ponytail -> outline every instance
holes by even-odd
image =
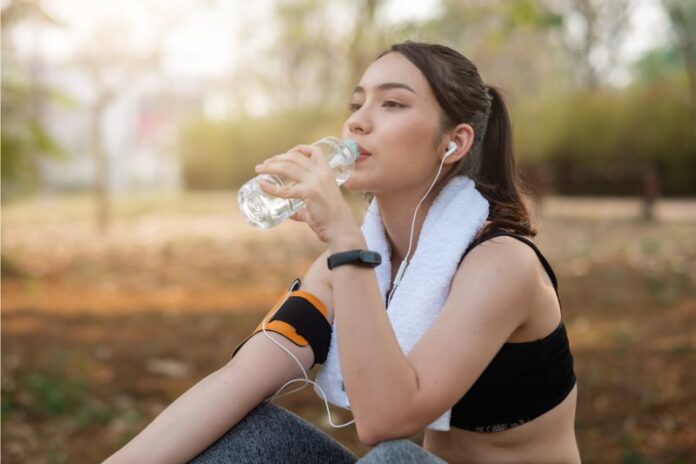
[[[489,201],[490,207],[489,217],[490,223],[481,233],[485,233],[498,227],[523,236],[536,236],[536,230],[525,202],[527,195],[522,182],[517,173],[513,151],[511,120],[503,98],[498,89],[484,84],[475,65],[457,51],[443,45],[407,41],[392,46],[378,56],[396,52],[405,57],[419,69],[427,80],[442,110],[441,133],[461,123],[468,123],[473,127],[475,136],[469,152],[437,182],[432,191],[434,198],[454,176],[465,175],[475,181],[478,191]]]
[[[525,201],[527,197],[526,190],[517,172],[513,149],[511,120],[503,97],[498,89],[492,86],[487,86],[488,92],[491,98],[491,107],[485,132],[481,153],[480,169],[475,177],[477,188],[490,204],[489,218],[491,222],[481,234],[484,234],[493,229],[500,228],[525,236],[536,236],[536,229],[533,224]]]

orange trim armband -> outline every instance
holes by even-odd
[[[233,357],[249,338],[262,331],[264,320],[266,330],[280,334],[298,346],[303,347],[308,345],[312,348],[314,355],[314,364],[322,364],[326,359],[330,344],[332,327],[328,320],[328,311],[325,305],[315,296],[309,292],[302,290],[291,290],[299,287],[297,278],[289,293],[279,300],[259,324],[251,335],[234,350]]]

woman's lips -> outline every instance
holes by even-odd
[[[365,149],[365,148],[358,144],[359,151],[359,155],[358,160],[362,160],[367,158],[371,156],[371,153]]]

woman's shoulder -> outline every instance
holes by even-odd
[[[528,237],[507,233],[500,233],[481,242],[471,249],[457,271],[453,284],[473,281],[479,281],[480,297],[516,303],[509,305],[508,310],[523,316],[525,322],[512,334],[509,341],[513,342],[526,341],[541,338],[557,326],[560,315],[560,303],[558,299],[556,278],[548,263]]]
[[[543,278],[539,271],[539,260],[534,249],[517,237],[501,233],[487,234],[465,253],[453,280],[453,289],[457,284],[471,286],[471,282],[477,282],[475,286],[484,298],[489,298],[494,294],[506,293],[509,298],[516,299],[520,302],[528,300],[531,304],[537,291],[541,289]],[[519,309],[523,305],[517,305]]]
[[[521,259],[525,262],[528,260],[534,261],[537,251],[535,245],[531,242],[531,238],[516,232],[501,228],[492,228],[485,226],[472,241],[462,255],[462,261],[471,254],[475,256],[485,255],[486,258],[490,258],[493,253],[498,259],[505,259],[514,260]]]
[[[460,264],[460,271],[464,266],[472,272],[476,272],[486,268],[497,269],[504,267],[508,271],[504,274],[515,273],[526,274],[538,266],[538,259],[535,250],[529,246],[527,237],[517,237],[502,233],[486,236],[481,240],[473,243],[466,252]]]

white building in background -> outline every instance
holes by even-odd
[[[148,76],[133,84],[125,91],[117,94],[102,116],[102,145],[109,158],[111,191],[115,193],[129,191],[149,192],[156,191],[179,191],[183,185],[180,159],[177,149],[178,131],[190,120],[202,115],[205,97],[204,92],[205,84],[201,81],[168,80]],[[47,66],[41,77],[49,86],[68,96],[67,103],[61,99],[52,99],[41,111],[44,126],[66,152],[65,160],[43,160],[41,167],[43,185],[49,190],[86,190],[94,186],[95,170],[91,140],[91,103],[94,98],[92,84],[83,71]]]

